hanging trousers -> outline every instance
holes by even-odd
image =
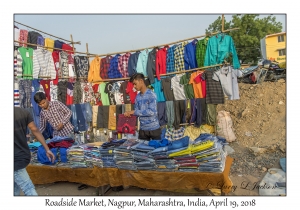
[[[81,84],[79,80],[78,80],[74,83],[73,94],[73,103],[76,104],[80,104],[82,101],[82,91]]]
[[[86,120],[85,120],[83,112],[80,104],[75,104],[75,108],[77,117],[78,131],[86,131],[87,129],[86,124]]]
[[[23,108],[30,108],[31,106],[31,101],[32,85],[32,81],[30,80],[20,80],[19,83],[19,95],[20,107]]]
[[[110,105],[109,108],[109,114],[108,125],[108,129],[112,130],[116,130],[116,105]]]
[[[122,104],[118,105],[116,105],[116,125],[118,125],[118,122],[119,114],[122,114]]]
[[[180,101],[175,101],[174,106],[175,104],[174,112],[175,110],[175,115],[174,126],[176,130],[179,129],[180,125],[180,124],[182,121],[185,111],[185,100],[178,100]]]
[[[57,97],[58,101],[59,101],[66,105],[67,95],[67,88],[68,82],[66,81],[59,81],[58,84]]]
[[[203,124],[206,124],[206,99],[204,98],[197,98],[196,100],[195,98],[194,104],[192,116],[192,121],[195,122],[195,126],[198,127],[199,127]]]
[[[168,122],[166,111],[166,102],[158,102],[157,104],[158,118],[160,126],[166,125]]]
[[[97,128],[108,128],[109,114],[109,106],[96,106],[98,107],[97,114],[97,124],[96,122]]]
[[[166,113],[168,121],[167,124],[169,127],[173,126],[175,117],[174,109],[174,105],[173,101],[166,101]]]

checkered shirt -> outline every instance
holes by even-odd
[[[110,63],[110,66],[108,72],[108,77],[109,79],[118,78],[122,78],[122,74],[119,72],[118,67],[118,58],[122,55],[118,54],[114,57],[113,57]]]
[[[127,77],[129,77],[128,68],[128,64],[129,58],[131,54],[128,51],[127,53],[123,55],[118,58],[118,69],[120,73],[121,73],[124,78]]]
[[[206,54],[207,42],[208,42],[205,37],[204,39],[198,41],[197,45],[196,46],[196,59],[198,67],[202,67],[204,66],[205,52]]]
[[[101,59],[100,68],[100,75],[102,79],[108,79],[108,72],[110,65],[111,59],[114,57],[110,56],[106,56],[106,57]]]
[[[175,70],[177,71],[181,71],[185,70],[184,61],[184,48],[186,44],[187,46],[188,42],[186,41],[184,42],[183,42],[177,45],[177,48],[176,46],[174,52],[175,66]]]
[[[170,141],[173,141],[181,139],[184,135],[185,128],[184,127],[180,127],[180,128],[176,130],[176,129],[172,127],[173,128],[168,128],[166,131],[165,138]]]
[[[174,52],[175,48],[178,45],[174,45],[168,49],[167,54],[167,65],[166,69],[167,73],[174,72],[175,70]]]

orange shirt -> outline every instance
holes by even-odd
[[[197,72],[192,73],[190,77],[190,82],[188,83],[193,85],[194,93],[194,97],[197,98],[204,98],[203,95],[202,88],[200,83],[196,83],[194,79],[198,76],[200,72],[197,71]]]
[[[97,83],[95,84],[100,84],[102,79],[100,76],[100,64],[101,58],[97,56],[92,60],[92,61],[90,65],[89,71],[88,74],[88,82]]]

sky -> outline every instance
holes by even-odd
[[[170,15],[159,15],[155,14],[151,15],[132,15],[110,14],[112,15],[90,14],[65,15],[51,14],[47,15],[41,14],[37,15],[21,14],[14,14],[14,20],[31,27],[64,39],[71,40],[71,33],[74,41],[80,41],[81,45],[76,44],[75,47],[77,52],[87,52],[86,43],[88,43],[88,47],[89,53],[96,54],[102,54],[111,53],[150,47],[169,43],[205,34],[205,29],[220,16],[223,14],[202,14]],[[276,14],[276,20],[283,23],[283,31],[286,31],[286,14]],[[226,21],[231,20],[232,14],[224,14]],[[27,29],[24,26],[16,24],[20,29]],[[259,17],[261,18],[267,16],[267,13]],[[26,30],[32,30],[30,28]],[[50,36],[44,35],[50,38]]]

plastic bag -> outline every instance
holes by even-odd
[[[219,111],[217,117],[217,127],[216,129],[217,135],[226,138],[227,143],[228,142],[231,142],[236,140],[236,137],[233,130],[233,124],[232,120],[230,116],[230,113],[223,110],[221,111]]]

